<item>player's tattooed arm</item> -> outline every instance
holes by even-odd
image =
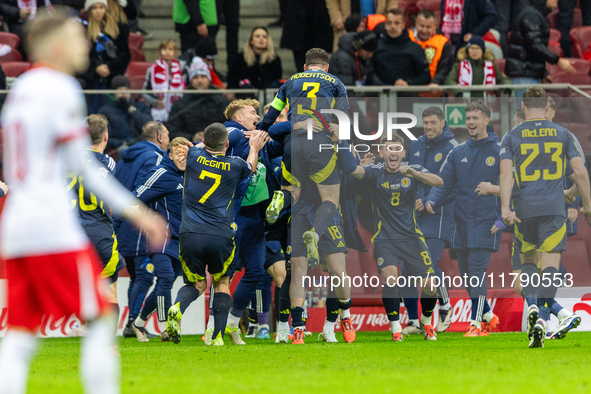
[[[443,182],[442,178],[435,174],[423,172],[420,172],[409,166],[401,166],[399,171],[403,174],[419,180],[428,185],[434,187],[439,187],[443,186],[444,182]]]

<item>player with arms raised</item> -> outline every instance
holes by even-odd
[[[84,151],[91,143],[85,124],[85,102],[80,86],[72,75],[88,68],[88,47],[82,25],[62,10],[56,9],[50,14],[42,13],[26,25],[28,51],[38,66],[21,76],[14,84],[3,110],[5,174],[11,188],[1,220],[1,253],[5,260],[8,285],[8,331],[0,350],[0,378],[3,393],[25,393],[29,366],[38,342],[35,336],[44,315],[65,316],[75,314],[88,323],[88,330],[82,346],[80,370],[86,392],[92,393],[116,393],[120,391],[118,361],[111,353],[114,339],[113,332],[115,317],[106,297],[106,285],[100,277],[101,263],[79,222],[78,213],[70,208],[72,196],[67,190],[67,173],[74,172],[84,177],[85,185],[117,213],[122,214],[147,231],[156,244],[163,244],[166,224],[162,217],[155,220],[146,207],[112,179],[99,177],[95,162],[88,163]]]
[[[529,280],[524,280],[523,293],[530,304],[528,312],[528,323],[530,338],[529,347],[543,347],[552,303],[558,287],[562,283],[559,268],[561,252],[566,250],[566,217],[564,205],[564,179],[567,159],[574,171],[570,177],[576,185],[582,197],[582,213],[586,214],[591,213],[591,200],[588,174],[582,159],[582,150],[570,132],[561,126],[545,119],[545,113],[548,108],[548,96],[543,88],[535,86],[527,89],[523,97],[522,107],[526,120],[505,135],[500,152],[501,160],[499,188],[501,196],[503,220],[508,224],[515,222],[515,235],[521,242],[521,277],[527,276]],[[534,260],[536,251],[540,251],[541,278],[534,278],[539,274]],[[516,190],[512,193],[512,179],[514,175]],[[516,210],[511,212],[511,197]],[[540,286],[534,286],[531,282],[538,282]]]

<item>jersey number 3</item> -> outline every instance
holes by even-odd
[[[316,108],[317,99],[316,94],[319,90],[320,86],[320,83],[316,82],[304,82],[302,88],[303,91],[307,91],[307,97],[311,99],[310,109],[315,110]],[[300,114],[306,114],[303,109],[301,104],[298,104],[298,108],[297,113]]]
[[[543,169],[543,180],[555,180],[561,178],[564,170],[562,156],[563,144],[559,142],[547,142],[543,144],[544,149],[544,153],[551,153],[551,160],[556,163],[556,172],[552,173],[547,169]],[[540,154],[540,145],[535,143],[525,144],[521,144],[521,154],[526,155],[530,150],[531,152],[529,155],[524,161],[520,168],[521,181],[525,182],[528,181],[537,181],[540,177],[540,170],[534,170],[532,174],[528,175],[527,172],[527,166]]]

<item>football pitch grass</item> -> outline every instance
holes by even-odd
[[[317,340],[318,333],[307,338],[304,346],[277,344],[272,340],[246,339],[247,346],[234,346],[227,335],[225,347],[205,347],[200,336],[183,336],[181,344],[162,343],[153,338],[151,343],[138,343],[134,338],[120,339],[118,351],[121,355],[123,393],[324,393],[389,393],[394,391],[408,393],[428,392],[433,393],[580,393],[591,392],[591,332],[569,333],[566,339],[547,341],[545,349],[529,349],[526,333],[499,333],[481,338],[462,338],[463,333],[441,333],[438,341],[425,341],[421,335],[405,336],[404,342],[391,342],[389,332],[359,332],[355,344],[345,344],[341,333],[337,333],[338,344],[326,344]],[[32,363],[28,393],[82,393],[78,372],[80,338],[46,339]]]

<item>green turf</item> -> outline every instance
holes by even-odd
[[[317,335],[307,337],[305,346],[277,345],[271,340],[247,340],[247,346],[233,346],[229,337],[224,348],[205,347],[198,336],[185,336],[179,345],[154,341],[150,343],[139,343],[134,339],[122,339],[119,344],[122,367],[122,388],[124,393],[268,393],[389,393],[393,392],[406,393],[424,392],[437,393],[554,393],[561,392],[578,393],[591,392],[591,333],[571,333],[563,340],[547,341],[545,349],[529,349],[525,333],[492,334],[487,338],[463,338],[461,333],[440,333],[438,342],[426,341],[420,336],[405,337],[405,342],[391,342],[388,332],[374,333],[358,333],[355,344],[326,344],[317,341]],[[33,363],[29,385],[29,393],[72,393],[81,392],[78,374],[79,339],[47,339]],[[342,343],[342,335],[337,333],[337,337]]]

